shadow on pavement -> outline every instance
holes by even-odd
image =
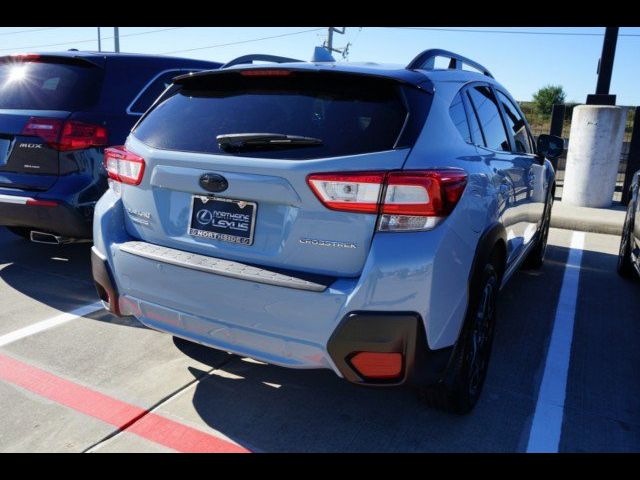
[[[16,292],[60,310],[72,309],[84,304],[98,301],[91,277],[90,266],[90,243],[74,244],[59,246],[32,243],[17,236],[0,227],[0,282],[4,282]]]
[[[548,339],[554,316],[568,249],[550,246],[547,263],[540,272],[518,272],[502,293],[500,304],[500,317],[489,374],[481,400],[471,414],[466,416],[449,415],[424,407],[410,388],[368,388],[351,385],[327,370],[291,370],[235,357],[196,385],[192,401],[197,414],[203,422],[246,447],[256,451],[290,452],[367,451],[373,452],[412,451],[446,452],[450,451],[511,452],[524,450],[536,401]],[[203,363],[215,366],[214,350],[176,338],[174,344],[186,354]]]
[[[640,281],[623,279],[616,274],[617,256],[586,250],[583,253],[581,275],[578,294],[579,302],[576,311],[563,429],[560,447],[562,451],[640,452],[640,377],[637,372],[640,365]]]

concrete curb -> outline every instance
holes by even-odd
[[[608,209],[604,209],[581,207],[563,204],[562,202],[556,201],[553,206],[551,220],[551,227],[597,233],[616,235],[621,235],[626,212],[622,209],[612,208]]]

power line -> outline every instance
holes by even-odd
[[[82,43],[96,42],[96,37],[91,39],[85,39],[53,44],[36,45],[19,47],[7,48],[0,49],[2,51],[30,49],[42,48],[75,44]],[[177,29],[185,28],[187,27],[170,27],[166,28],[158,29],[142,32],[132,33],[119,35],[120,38],[137,36]],[[109,36],[107,37],[103,37],[102,40],[106,40],[116,38],[113,36]]]
[[[604,33],[578,32],[557,32],[539,31],[495,30],[478,29],[458,28],[426,27],[381,27],[384,28],[403,29],[414,30],[442,31],[450,32],[473,33],[509,34],[541,35],[572,36],[604,36]],[[624,34],[620,33],[618,37],[640,37],[640,34]]]
[[[271,39],[284,37],[296,35],[322,30],[325,28],[313,28],[315,29],[310,29],[294,32],[271,36],[252,39],[241,41],[213,45],[181,50],[165,52],[161,52],[161,54],[169,54],[189,52],[199,50],[228,46],[247,43],[254,42]]]
[[[64,27],[46,27],[44,28],[40,28],[24,30],[20,30],[7,32],[0,32],[0,35],[4,36],[7,35],[18,34],[23,33],[36,32],[49,30],[62,28]]]

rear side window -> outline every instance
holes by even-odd
[[[466,102],[465,104],[468,110],[468,118],[471,134],[472,142],[477,145],[485,145],[483,134],[478,121],[477,115],[473,106],[471,105],[468,94],[465,93]]]
[[[449,113],[454,124],[462,137],[467,143],[471,143],[471,135],[466,113],[461,94],[458,91],[451,104],[449,109]]]
[[[143,114],[167,87],[172,83],[172,79],[182,73],[186,73],[179,70],[173,70],[162,73],[153,80],[138,95],[134,100],[129,108],[129,113],[136,113]]]
[[[468,89],[468,91],[471,102],[480,124],[483,133],[485,146],[490,149],[495,150],[510,151],[510,145],[501,117],[499,108],[495,98],[491,90],[488,86],[477,86]]]
[[[133,132],[136,137],[150,146],[162,149],[231,155],[270,158],[301,159],[349,155],[388,150],[395,146],[407,117],[406,99],[400,86],[391,80],[359,75],[294,71],[286,75],[272,76],[245,76],[238,73],[218,74],[189,79],[175,94],[164,100],[145,116]],[[270,133],[310,137],[322,140],[321,145],[259,150],[255,149],[230,152],[220,149],[216,138],[219,134]]]
[[[99,67],[61,63],[39,62],[16,62],[9,61],[0,63],[0,109],[21,109],[77,111],[86,110],[97,102],[101,87],[103,72]]]
[[[516,148],[516,152],[533,154],[533,147],[532,147],[524,118],[510,99],[500,91],[497,91],[497,95],[502,105],[505,112],[505,118],[509,129],[514,139]]]

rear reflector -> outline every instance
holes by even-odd
[[[321,202],[330,209],[350,212],[380,214],[378,229],[385,231],[410,231],[431,229],[444,217],[449,215],[463,194],[467,180],[467,174],[461,169],[437,169],[433,170],[407,171],[311,174],[307,179],[309,186]]]
[[[123,146],[116,146],[105,149],[104,156],[104,165],[109,177],[117,182],[133,185],[139,185],[143,178],[145,167],[145,162],[143,158],[129,151]]]
[[[292,73],[290,70],[278,69],[254,69],[250,70],[243,70],[239,72],[243,76],[250,76],[254,77],[258,76],[267,77],[265,76],[273,77],[288,76]]]
[[[364,377],[371,379],[392,379],[400,376],[403,368],[403,357],[401,353],[364,352],[360,352],[353,356],[350,360],[351,365]]]
[[[58,202],[54,201],[45,200],[29,199],[26,201],[26,205],[33,206],[54,207],[59,206]]]
[[[94,147],[103,146],[107,144],[107,131],[105,127],[98,125],[81,122],[72,120],[64,121],[57,119],[37,117],[31,117],[22,130],[22,135],[33,136],[39,137],[46,142],[48,146],[59,151],[68,151]]]

